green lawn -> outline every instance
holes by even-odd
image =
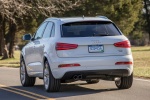
[[[134,60],[134,76],[149,78],[150,78],[150,46],[144,46],[146,47],[141,46],[143,47],[132,47],[132,52]],[[4,66],[7,67],[19,67],[19,63],[20,51],[15,51],[15,58],[13,58],[5,60],[0,60],[0,67]]]
[[[134,75],[140,77],[145,77],[150,78],[150,46],[145,46],[147,47],[132,47],[132,52],[134,60]]]
[[[15,58],[10,58],[5,60],[0,60],[0,67],[19,67],[20,53],[20,51],[16,51],[14,52]],[[1,56],[0,58],[1,59]]]

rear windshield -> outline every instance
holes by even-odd
[[[62,25],[62,37],[90,37],[105,36],[112,36],[121,35],[121,34],[113,23],[104,21],[103,22],[101,21],[93,21],[95,22],[91,21],[93,22],[79,22],[67,23]]]

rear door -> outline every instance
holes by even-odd
[[[47,24],[47,22],[45,22],[41,24],[36,33],[32,42],[33,44],[33,48],[32,59],[33,57],[32,61],[29,66],[30,68],[29,69],[34,72],[42,72],[42,61],[40,60],[44,58],[41,56],[43,53],[43,46],[41,42],[42,36],[44,31]]]
[[[34,51],[33,47],[34,45],[32,41],[30,41],[25,47],[25,58],[26,64],[27,66],[31,64],[33,61],[34,63],[34,55],[33,57]]]
[[[127,47],[119,48],[115,45],[121,44],[119,45],[127,46],[129,43],[126,37],[122,35],[118,28],[111,22],[103,21],[89,21],[85,22],[81,22],[67,23],[62,25],[62,37],[56,45],[56,48],[58,57],[88,57],[109,56],[126,55],[130,53],[128,49],[127,51]]]
[[[40,66],[36,68],[37,72],[42,73],[43,71],[43,67],[42,67],[45,50],[44,52],[45,47],[47,50],[47,45],[49,45],[49,41],[48,43],[50,37],[53,24],[52,22],[45,22],[42,27],[43,27],[42,30],[44,30],[39,32],[41,32],[40,37],[39,39],[35,40],[35,45],[34,43],[35,49],[36,63],[38,64],[39,62]]]

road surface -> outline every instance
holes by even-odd
[[[115,85],[116,84],[112,81],[106,81],[100,80],[100,82],[96,84],[85,84],[87,83],[82,81],[78,82],[75,82],[67,84],[62,84],[62,88],[61,88],[60,92],[54,93],[49,93],[45,92],[43,85],[43,81],[37,78],[36,83],[34,87],[22,87],[20,82],[19,75],[19,69],[17,68],[12,68],[0,67],[0,100],[31,100],[35,99],[59,100],[150,100],[150,80],[134,78],[134,82],[132,87],[130,89],[122,90],[118,90]]]

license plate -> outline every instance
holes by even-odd
[[[104,52],[104,46],[102,45],[90,45],[88,46],[89,52],[90,53],[100,53]]]

